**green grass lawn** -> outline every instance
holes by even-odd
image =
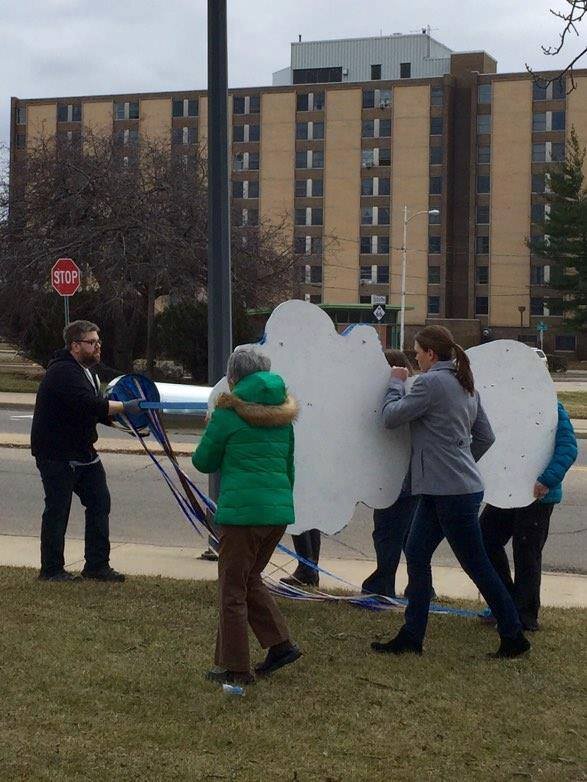
[[[533,637],[534,647],[529,657],[512,661],[489,660],[485,653],[497,647],[496,633],[473,620],[432,616],[424,656],[393,658],[371,654],[369,640],[388,636],[400,626],[400,614],[375,614],[348,607],[282,602],[283,610],[305,654],[298,663],[247,689],[243,698],[228,696],[201,675],[211,665],[216,621],[216,585],[149,578],[130,578],[125,585],[38,583],[32,570],[0,568],[2,632],[0,636],[0,780],[233,780],[301,782],[357,782],[361,780],[574,780],[585,779],[585,610],[543,610],[543,629]],[[262,656],[253,642],[254,660]]]
[[[36,393],[40,381],[26,378],[19,374],[0,371],[0,392],[25,393]]]
[[[571,418],[577,418],[582,419],[587,418],[587,391],[578,391],[574,392],[558,392],[558,398],[565,406]]]

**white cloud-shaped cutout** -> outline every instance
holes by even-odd
[[[534,483],[552,457],[558,418],[556,394],[553,381],[544,365],[531,348],[514,340],[498,340],[467,350],[475,380],[475,384],[496,437],[495,443],[481,459],[479,465],[485,485],[484,501],[501,508],[524,507],[534,502],[533,491]]]
[[[287,530],[296,533],[315,528],[332,535],[348,524],[359,501],[375,508],[389,507],[396,500],[409,466],[409,431],[407,426],[392,430],[383,428],[381,408],[391,372],[375,329],[369,326],[356,326],[344,335],[338,334],[329,316],[315,305],[299,300],[291,300],[280,305],[274,310],[266,325],[264,343],[256,347],[271,358],[272,370],[283,377],[290,393],[299,401],[300,414],[295,426],[295,463],[296,477],[294,491],[296,525]],[[211,400],[226,387],[223,379],[214,389]]]

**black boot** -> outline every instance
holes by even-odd
[[[387,642],[372,642],[371,645],[372,650],[379,653],[388,653],[398,655],[406,653],[413,653],[419,655],[423,653],[422,643],[416,641],[410,638],[402,627],[396,637]]]
[[[488,655],[489,657],[496,658],[514,658],[522,655],[530,650],[531,645],[522,632],[521,631],[513,638],[501,637],[500,645],[497,651]]]
[[[269,648],[266,657],[264,661],[255,665],[255,673],[260,676],[267,676],[280,668],[292,663],[301,657],[302,653],[298,646],[290,641],[286,641]]]
[[[299,586],[310,586],[317,587],[319,584],[319,576],[317,572],[308,571],[308,573],[295,571],[291,576],[281,578],[280,581],[286,585]]]

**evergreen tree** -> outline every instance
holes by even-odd
[[[564,295],[565,325],[571,329],[584,330],[587,323],[587,190],[584,186],[583,165],[586,151],[580,147],[576,133],[573,127],[567,144],[564,162],[553,168],[546,176],[545,202],[548,206],[543,224],[544,238],[530,240],[530,246],[534,254],[550,263],[550,285]]]

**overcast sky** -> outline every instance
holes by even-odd
[[[26,98],[206,88],[206,0],[16,0],[0,0],[0,142],[8,142],[10,97]],[[559,59],[541,56],[540,44],[556,43],[561,24],[549,14],[549,8],[565,9],[565,0],[413,0],[408,3],[386,0],[331,0],[228,0],[229,28],[229,86],[270,85],[272,72],[289,64],[289,44],[301,34],[304,40],[330,39],[413,32],[429,24],[434,37],[455,51],[484,49],[497,59],[499,72],[523,70],[525,62],[538,69],[555,68],[579,50],[587,34],[587,22],[581,31],[581,39],[574,38]]]

